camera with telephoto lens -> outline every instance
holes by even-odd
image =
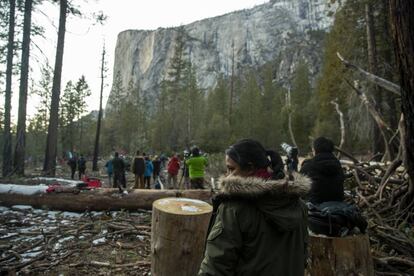
[[[287,170],[290,172],[297,171],[298,169],[298,148],[290,145],[286,143],[282,143],[281,145],[282,149],[286,152],[287,158],[286,162]]]

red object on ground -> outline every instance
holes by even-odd
[[[85,187],[89,189],[93,188],[97,188],[102,187],[102,183],[100,179],[98,178],[88,177],[84,176],[82,179],[83,182],[87,184],[87,187]]]
[[[49,185],[47,189],[46,190],[47,193],[50,193],[56,191],[56,189],[61,187],[61,184],[57,183],[52,183],[54,184]]]
[[[87,177],[86,176],[81,179],[83,180],[78,183],[77,183],[75,187],[62,185],[61,183],[57,182],[50,184],[46,190],[47,193],[58,192],[71,192],[75,190],[79,191],[80,190],[86,190],[103,187],[102,186],[102,182],[99,178]]]

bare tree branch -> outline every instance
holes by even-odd
[[[362,76],[369,81],[383,88],[388,91],[398,95],[400,96],[401,94],[401,87],[398,85],[394,83],[384,79],[376,75],[366,71],[359,67],[351,63],[342,57],[342,55],[338,52],[337,51],[337,55],[340,60],[347,68],[351,68],[356,70]]]

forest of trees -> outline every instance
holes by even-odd
[[[24,75],[30,66],[23,57],[30,54],[25,41],[25,36],[42,35],[43,27],[30,24],[30,12],[43,1],[23,1],[9,0],[0,7],[0,38],[0,81],[6,92],[1,125],[3,153],[3,174],[8,176],[12,171],[22,174],[23,170],[18,165],[24,163],[24,158],[43,162],[44,171],[53,173],[55,157],[64,157],[65,151],[74,151],[90,156],[94,155],[106,156],[117,150],[131,154],[138,149],[155,152],[165,152],[180,151],[193,145],[197,145],[207,152],[222,152],[229,144],[243,137],[250,137],[262,141],[265,146],[279,149],[282,142],[296,144],[304,156],[309,152],[311,138],[323,135],[332,138],[338,145],[344,137],[343,149],[356,154],[367,154],[384,153],[385,147],[379,128],[355,90],[363,91],[379,113],[390,131],[397,131],[402,97],[386,91],[362,78],[356,72],[346,69],[337,56],[338,52],[350,62],[397,84],[399,75],[396,66],[390,23],[389,1],[358,0],[348,0],[336,15],[334,23],[329,33],[323,33],[325,44],[322,70],[314,79],[311,75],[305,59],[298,63],[293,71],[289,85],[276,83],[278,59],[271,61],[259,68],[242,67],[228,75],[219,75],[216,87],[207,92],[198,87],[195,72],[186,48],[188,37],[183,28],[178,28],[175,44],[175,54],[170,65],[168,76],[162,83],[160,92],[150,96],[140,91],[138,83],[123,84],[120,72],[113,72],[110,108],[101,113],[95,112],[85,115],[90,91],[87,80],[82,76],[65,84],[60,84],[61,60],[64,47],[65,17],[70,13],[76,15],[81,13],[64,0],[57,1],[61,9],[58,44],[54,69],[46,61],[41,67],[41,79],[30,84]],[[20,79],[20,106],[17,125],[10,121],[10,81],[5,76]],[[25,112],[27,93],[34,93],[42,99],[35,115],[27,118]],[[345,137],[341,136],[339,110],[343,115]],[[96,71],[107,72],[106,64],[102,61],[102,67]],[[98,117],[101,118],[99,135],[96,135]],[[14,144],[14,161],[4,157],[12,155]],[[109,82],[102,73],[102,82]],[[6,74],[12,67],[14,74]],[[12,9],[17,15],[11,18]],[[105,49],[101,58],[105,60]],[[9,59],[13,66],[8,68]],[[7,56],[11,51],[14,55]]]

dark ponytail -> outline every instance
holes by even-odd
[[[226,150],[226,154],[240,166],[242,170],[257,169],[265,169],[269,167],[273,170],[272,179],[279,179],[284,178],[283,167],[283,162],[279,154],[275,151],[271,150],[267,150],[263,147],[261,143],[255,140],[251,139],[242,139],[230,147]]]
[[[272,175],[272,179],[282,179],[285,177],[284,170],[284,165],[281,157],[279,153],[273,150],[266,150],[266,155],[270,158],[270,162],[269,166],[270,166],[273,172]]]

